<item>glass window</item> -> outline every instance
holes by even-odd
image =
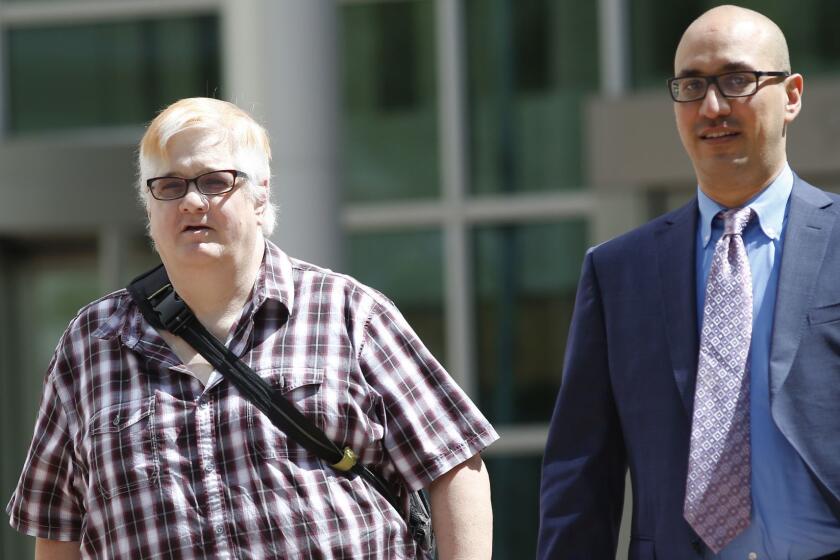
[[[472,186],[474,193],[508,193],[524,191],[548,191],[583,187],[585,182],[582,132],[585,96],[598,88],[599,77],[596,2],[541,0],[518,2],[511,0],[467,0],[465,4],[467,46]]]
[[[436,358],[445,365],[445,334],[443,302],[443,288],[442,235],[437,229],[407,232],[371,233],[356,233],[348,236],[349,269],[351,274],[362,282],[382,292],[396,304],[409,323]]]
[[[691,22],[702,13],[720,3],[710,0],[686,0],[676,3],[665,0],[635,0],[629,3],[631,30],[632,58],[632,85],[637,88],[656,87],[665,92],[665,80],[672,75],[675,50],[684,31]],[[820,74],[839,74],[837,61],[840,56],[840,36],[837,32],[836,23],[840,17],[840,3],[835,0],[802,0],[796,3],[785,0],[745,0],[738,5],[761,12],[777,23],[785,33],[789,48],[793,70],[807,75]]]
[[[535,558],[539,520],[539,490],[541,470],[541,456],[505,457],[484,457],[490,478],[493,505],[493,558]]]
[[[342,33],[344,117],[344,159],[347,175],[347,196],[349,200],[361,202],[388,199],[394,200],[439,197],[437,153],[437,114],[434,15],[434,2],[413,0],[404,2],[348,3],[340,7],[344,29]]]
[[[0,402],[3,408],[0,412],[0,439],[4,453],[0,470],[0,489],[7,500],[17,483],[31,439],[48,364],[62,333],[79,309],[99,296],[94,244],[89,240],[64,239],[21,245],[5,243],[1,246],[3,265],[0,270],[5,291],[0,328],[0,347],[14,349],[0,360]],[[0,532],[0,543],[7,558],[31,558],[34,540],[7,527]]]
[[[126,258],[120,276],[121,287],[125,286],[132,280],[142,273],[147,271],[161,264],[160,258],[154,248],[151,239],[147,236],[141,237],[132,237],[128,240],[126,250]]]
[[[98,288],[99,282],[95,260],[71,259],[34,263],[25,278],[26,288],[22,291],[28,299],[26,303],[27,308],[32,314],[26,321],[32,320],[30,338],[34,369],[31,373],[40,380],[59,339],[71,320],[82,307],[101,296]],[[22,310],[21,318],[28,312]]]
[[[837,23],[840,16],[840,3],[835,0],[803,0],[796,2],[784,0],[746,0],[738,4],[762,13],[777,23],[785,34],[790,51],[792,70],[808,75],[840,73],[837,62],[840,57],[840,35],[837,31]]]
[[[212,16],[101,23],[86,25],[12,28],[8,32],[8,124],[11,132],[34,132],[90,127],[143,124],[152,118],[157,111],[179,98],[194,96],[220,96],[219,41],[217,18]]]
[[[631,29],[631,82],[634,87],[641,88],[648,87],[661,88],[666,97],[665,80],[673,75],[674,56],[676,47],[685,29],[704,9],[702,0],[684,0],[680,2],[670,2],[663,0],[635,0],[628,3]]]
[[[581,263],[587,246],[587,227],[584,219],[547,224],[483,227],[474,233],[476,261],[476,315],[480,407],[494,424],[548,422],[561,380],[564,351]]]

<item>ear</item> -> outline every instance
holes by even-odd
[[[802,74],[793,74],[786,79],[784,84],[786,96],[785,109],[785,121],[788,125],[796,118],[800,111],[802,106],[802,97],[804,85]]]
[[[257,195],[254,199],[255,211],[259,223],[262,225],[262,218],[270,198],[269,188],[270,186],[269,179],[266,178],[256,185]]]

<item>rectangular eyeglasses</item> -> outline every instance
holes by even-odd
[[[186,196],[190,183],[195,183],[198,192],[206,196],[216,196],[224,194],[232,190],[236,183],[237,178],[242,177],[247,179],[247,175],[243,172],[236,170],[217,170],[204,173],[191,179],[167,176],[148,179],[146,183],[153,197],[159,200],[174,200]]]
[[[759,78],[763,76],[780,77],[788,77],[791,73],[783,71],[734,71],[716,75],[700,76],[672,77],[668,81],[668,88],[673,100],[681,103],[701,100],[706,96],[709,86],[714,84],[722,95],[727,98],[748,97],[754,95],[758,90]]]

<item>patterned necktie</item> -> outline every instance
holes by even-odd
[[[707,282],[699,355],[684,511],[685,518],[710,549],[717,553],[750,525],[751,501],[750,478],[751,471],[750,448],[750,386],[748,360],[752,329],[752,281],[749,263],[741,234],[752,216],[750,207],[725,211],[718,215],[724,219],[724,233],[716,245]]]

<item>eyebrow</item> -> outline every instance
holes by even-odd
[[[725,63],[718,73],[722,73],[738,71],[754,71],[753,65],[740,61]],[[696,69],[688,68],[679,73],[676,77],[693,77],[710,75]]]
[[[181,174],[176,171],[169,171],[162,175],[157,177],[165,177],[186,178],[186,177],[181,176],[186,174]],[[212,172],[218,169],[205,168],[201,168],[205,170],[200,172],[197,176]]]

